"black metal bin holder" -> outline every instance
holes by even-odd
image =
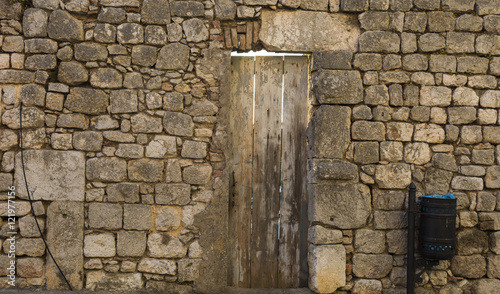
[[[433,260],[447,260],[452,258],[455,254],[456,228],[456,205],[457,199],[451,194],[446,195],[424,195],[420,196],[420,223],[419,246],[419,251],[423,258]]]

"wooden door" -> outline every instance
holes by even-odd
[[[289,288],[307,286],[307,227],[306,160],[306,136],[308,105],[308,58],[300,56],[286,57],[232,57],[232,63],[230,131],[232,146],[232,153],[229,160],[230,168],[230,200],[229,233],[231,241],[229,280],[231,286],[250,288]]]

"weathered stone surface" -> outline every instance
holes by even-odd
[[[175,261],[167,260],[160,260],[148,258],[144,258],[139,262],[138,267],[138,271],[143,272],[156,274],[167,275],[174,275],[176,274],[177,266]]]
[[[114,24],[118,24],[126,21],[126,13],[124,9],[118,8],[103,7],[98,16],[97,20],[100,22],[110,23]]]
[[[189,184],[198,185],[202,185],[206,184],[210,181],[212,172],[212,168],[210,165],[198,164],[199,165],[194,165],[184,168],[182,176],[184,181],[185,182]]]
[[[61,10],[55,10],[50,14],[47,28],[48,36],[52,39],[60,41],[67,41],[72,42],[83,41],[84,39],[83,23],[72,16],[68,12]]]
[[[22,277],[30,278],[34,278],[41,277],[43,273],[43,269],[44,263],[43,259],[39,258],[22,258],[17,260],[17,274]]]
[[[308,235],[308,241],[314,244],[319,245],[334,244],[338,244],[342,243],[342,233],[340,230],[336,230],[325,228],[319,225],[316,225],[309,228]]]
[[[308,261],[309,271],[309,288],[318,293],[329,293],[333,292],[338,288],[344,286],[346,283],[346,275],[345,271],[346,263],[346,257],[345,248],[341,245],[326,245],[318,246],[310,245],[309,248]]]
[[[123,216],[124,214],[123,223],[123,228],[129,230],[150,230],[152,227],[152,206],[148,205],[136,204],[124,204],[124,209]]]
[[[176,153],[177,150],[176,145],[176,141],[175,137],[171,136],[163,136],[157,135],[146,147],[146,157],[158,158],[162,158],[167,154],[171,154]]]
[[[313,69],[330,69],[343,70],[347,70],[351,69],[351,60],[353,56],[353,53],[348,51],[323,51],[319,52],[313,52]]]
[[[483,138],[481,130],[481,126],[473,125],[467,125],[462,127],[461,134],[460,133],[461,142],[465,144],[475,144],[481,142]]]
[[[153,182],[157,182],[161,181],[163,177],[163,173],[164,165],[162,161],[150,159],[140,159],[134,160],[129,162],[128,167],[128,175],[130,180],[135,181]]]
[[[483,107],[500,108],[500,91],[491,90],[487,90],[480,98],[480,105]]]
[[[392,163],[385,165],[378,165],[376,169],[375,176],[375,180],[379,187],[383,189],[405,189],[411,182],[411,173],[409,164],[399,163]]]
[[[132,23],[123,23],[125,24],[120,24],[117,28],[117,39],[120,44],[136,44],[143,43],[144,41],[144,30],[142,26],[138,24]]]
[[[163,124],[165,131],[169,134],[180,136],[193,136],[194,124],[191,116],[185,114],[174,112],[166,111],[163,120]]]
[[[457,234],[457,240],[456,249],[458,255],[469,255],[486,253],[488,250],[488,240],[489,242],[488,235],[484,232],[480,231],[476,229],[467,229],[462,231]]]
[[[312,221],[316,221],[342,229],[350,229],[362,227],[366,224],[367,218],[371,212],[371,197],[370,192],[367,186],[360,184],[347,184],[343,185],[337,184],[314,184],[314,199],[311,199],[310,210],[312,214]]]
[[[89,271],[86,275],[86,289],[93,291],[101,290],[110,291],[124,291],[139,290],[144,288],[144,282],[140,273],[107,273],[103,271]]]
[[[477,9],[477,13],[480,15],[493,14],[500,14],[500,8],[494,0],[476,0]]]
[[[163,47],[160,51],[158,55],[158,59],[156,63],[156,69],[166,69],[177,70],[179,69],[186,70],[188,66],[189,62],[189,58],[190,50],[188,46],[178,43],[172,43]]]
[[[107,23],[101,24],[102,23],[95,25],[94,32],[94,40],[101,43],[114,43],[116,39],[117,31],[116,27]]]
[[[500,230],[500,213],[496,212],[480,212],[479,215],[480,229],[483,230]]]
[[[87,42],[85,43],[80,43],[75,45],[74,49],[75,59],[81,61],[85,62],[92,61],[106,61],[108,55],[108,51],[105,46],[97,43]]]
[[[483,277],[486,273],[486,259],[480,255],[473,255],[469,256],[455,256],[451,261],[451,270],[455,276],[459,276],[467,278],[479,278]]]
[[[385,125],[381,122],[357,121],[352,124],[352,138],[355,140],[364,140],[381,141],[385,141]]]
[[[367,229],[362,229],[355,232],[354,247],[357,253],[363,253],[380,254],[385,252],[385,233],[381,231],[375,231]]]
[[[371,86],[366,89],[365,92],[366,92],[364,102],[365,100],[365,104],[372,105],[388,105],[389,101],[389,97],[388,88],[384,85],[374,85],[376,86]]]
[[[5,70],[0,70],[0,83],[5,84],[27,84],[33,82],[35,77],[35,73],[27,71],[22,70],[18,70],[4,69]]]
[[[489,165],[493,165],[494,163],[494,150],[492,149],[473,149],[472,152],[472,163],[477,164]]]
[[[405,162],[410,163],[419,164],[417,165],[422,165],[430,161],[431,159],[431,151],[428,144],[426,143],[411,143],[407,145],[406,145],[404,150],[405,154],[404,156],[405,158]]]
[[[35,200],[59,200],[84,201],[84,188],[85,184],[84,171],[84,154],[80,152],[68,151],[63,152],[59,151],[43,150],[28,150],[24,152],[24,163],[26,175],[31,188],[36,187],[35,192],[32,192],[30,196]],[[17,196],[27,199],[27,194],[24,182],[24,176],[22,172],[20,153],[16,155],[15,164],[15,181]]]
[[[191,141],[185,141],[182,147],[181,156],[185,158],[190,158],[201,159],[206,157],[207,155],[207,144],[203,142]]]
[[[135,115],[131,117],[131,123],[132,131],[136,133],[160,133],[162,130],[162,121],[160,117],[156,117],[150,116],[146,114],[141,113]]]
[[[147,245],[148,243],[148,249],[151,257],[162,258],[181,258],[186,256],[187,250],[180,240],[173,236],[168,234],[163,234],[153,233],[148,236]]]
[[[78,132],[74,133],[73,138],[73,144],[74,148],[78,150],[89,151],[100,151],[102,147],[103,138],[101,133],[99,132],[92,131],[89,131],[85,132]]]
[[[322,70],[314,79],[314,89],[316,98],[322,103],[327,104],[357,104],[363,100],[363,90],[360,72],[354,71],[323,70]]]
[[[57,64],[56,57],[55,55],[47,54],[41,54],[37,55],[33,55],[26,58],[25,64],[25,68],[29,70],[51,70],[56,68]]]
[[[432,124],[418,124],[415,126],[414,141],[420,141],[430,143],[443,143],[445,139],[445,132],[443,128],[438,125]]]
[[[367,164],[376,163],[380,160],[379,153],[379,143],[377,142],[355,142],[353,143],[354,149],[354,162],[363,164]]]
[[[139,197],[139,185],[134,183],[119,183],[115,184],[110,184],[106,187],[107,201],[110,202],[117,202],[134,203],[139,202],[140,198]]]
[[[401,211],[374,211],[374,227],[376,230],[395,229],[400,229],[406,227],[407,223],[405,212]]]
[[[473,294],[488,293],[495,293],[500,286],[500,281],[497,279],[482,279],[478,280],[473,284],[471,289]]]
[[[157,53],[156,48],[151,46],[138,45],[133,47],[131,56],[132,58],[132,63],[135,64],[143,66],[153,66],[156,62],[157,57]]]
[[[27,107],[23,108],[22,117],[22,124],[23,128],[38,128],[43,127],[44,123],[44,113],[37,108],[33,107]],[[11,129],[20,129],[19,115],[20,117],[20,108],[14,108],[4,112],[2,116],[2,123],[7,126]]]
[[[87,129],[89,125],[89,121],[87,117],[85,115],[81,114],[64,114],[60,115],[57,121],[57,127],[70,128]]]
[[[115,238],[112,233],[100,233],[102,234],[88,235],[85,236],[84,245],[84,253],[86,257],[112,257],[116,255]]]
[[[436,168],[428,168],[425,173],[425,191],[427,195],[436,194],[449,194],[449,187],[452,180],[453,172],[440,169]]]
[[[56,41],[48,39],[36,38],[35,39],[31,39],[25,40],[25,52],[28,53],[40,53],[51,54],[56,53],[58,48],[57,43]]]
[[[160,26],[147,26],[145,30],[145,42],[146,44],[155,45],[165,45],[167,41],[167,34],[166,34],[164,29]],[[170,24],[168,25],[167,26],[167,30],[170,25],[174,25],[179,26],[178,24]],[[178,41],[181,39],[177,40]]]
[[[130,113],[137,112],[138,98],[137,91],[133,90],[115,90],[111,91],[110,98],[110,113]]]
[[[26,37],[43,37],[47,36],[47,29],[48,15],[44,10],[35,8],[29,8],[24,11],[23,20],[23,35]]]
[[[496,188],[500,188],[500,166],[496,165],[498,166],[491,166],[487,168],[485,179],[485,184],[487,188],[496,189]]]
[[[15,244],[15,252],[16,256],[24,256],[24,255],[32,257],[40,257],[44,255],[45,251],[45,244],[41,238],[22,238],[17,240]],[[3,252],[8,253],[10,249],[10,242],[3,242]]]
[[[453,189],[460,190],[482,190],[483,188],[483,179],[481,178],[473,177],[469,177],[457,176],[453,178],[451,185]]]
[[[127,231],[121,230],[123,231],[118,231],[117,236],[117,241],[116,250],[118,256],[129,257],[139,257],[143,256],[146,249],[146,232],[142,231]]]
[[[99,181],[120,182],[126,180],[127,176],[127,164],[125,160],[114,157],[103,157],[99,158],[92,158],[86,161],[86,176],[88,180],[93,181]]]
[[[314,181],[319,180],[343,180],[341,181],[357,180],[358,176],[358,169],[356,165],[351,163],[339,160],[335,160],[331,161],[327,160],[316,160],[313,164]]]
[[[45,88],[40,85],[33,84],[29,84],[27,85],[23,85],[21,88],[21,100],[24,106],[44,106],[45,104],[45,97],[46,93]]]
[[[387,124],[387,134],[386,132],[387,139],[391,140],[400,141],[411,141],[413,134],[413,125],[409,123],[397,122],[391,122]]]
[[[300,52],[345,50],[357,52],[357,42],[360,32],[358,26],[354,24],[350,16],[338,14],[329,14],[325,12],[299,11],[263,11],[261,16],[262,20],[262,26],[259,34],[259,38],[263,43],[265,48],[270,51],[296,51]],[[339,38],[332,38],[327,32],[337,31]],[[318,27],[324,28],[321,30],[317,30]]]
[[[389,191],[377,189],[373,189],[373,205],[375,209],[386,210],[399,210],[403,209],[403,207],[405,200],[405,194],[400,191]]]
[[[87,114],[98,114],[105,113],[108,105],[109,96],[103,91],[89,88],[72,88],[70,93],[67,97],[64,106],[68,109],[72,111]]]
[[[215,115],[218,111],[218,107],[213,103],[207,100],[195,100],[190,107],[189,107],[183,112],[185,113],[192,116],[208,116]],[[177,93],[175,94],[179,94],[181,93]],[[167,99],[165,96],[165,100]]]
[[[377,280],[371,279],[358,279],[360,280],[356,280],[352,289],[352,293],[355,294],[371,294],[382,293],[382,282]]]
[[[190,196],[191,190],[190,185],[181,183],[179,184],[156,184],[155,189],[156,195],[155,200],[157,204],[177,205],[184,205],[188,204],[191,200]]]
[[[104,229],[113,230],[122,228],[122,218],[123,212],[122,208],[120,204],[100,203],[89,203],[88,213],[89,223],[90,228],[99,229]]]
[[[141,22],[148,24],[155,24],[164,25],[170,23],[170,6],[168,0],[145,0],[142,5],[141,14]]]
[[[366,52],[389,53],[395,53],[399,52],[400,48],[400,37],[396,33],[381,31],[369,31],[363,33],[359,38],[359,44],[360,52]]]
[[[121,88],[123,79],[122,74],[118,71],[112,68],[99,68],[96,70],[91,72],[90,83],[93,87],[100,88]]]
[[[157,209],[156,213],[155,226],[158,231],[170,231],[175,230],[179,227],[181,223],[181,219],[179,213],[176,208],[166,206],[162,206]]]
[[[209,39],[209,34],[208,30],[205,25],[200,19],[195,18],[193,19],[187,20],[182,23],[183,30],[186,37],[186,41],[191,42],[201,42]]]
[[[64,272],[73,289],[83,289],[83,265],[84,217],[84,207],[83,202],[61,201],[54,201],[47,207],[47,242],[50,246],[51,251],[59,266]],[[46,271],[47,289],[67,289],[66,283],[52,259],[47,259]]]
[[[450,105],[451,101],[451,89],[446,87],[438,86],[422,86],[420,94],[420,101],[421,105],[428,106],[441,106],[441,107]]]
[[[353,272],[357,277],[364,278],[382,278],[389,274],[392,268],[393,259],[391,255],[383,254],[378,255],[366,254],[354,254],[352,259],[353,265]]]
[[[60,63],[57,77],[60,82],[70,85],[75,86],[73,85],[78,85],[87,81],[88,81],[89,77],[87,69],[80,63],[75,61],[69,62],[62,62]]]

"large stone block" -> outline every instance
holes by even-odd
[[[204,164],[198,164],[190,166],[189,166],[183,169],[182,177],[185,183],[196,185],[202,185],[206,184],[210,181],[212,173],[212,166]]]
[[[61,62],[59,66],[57,78],[62,83],[74,86],[74,85],[78,85],[85,82],[89,80],[89,75],[87,70],[84,65],[78,62],[74,61],[68,62]]]
[[[366,229],[356,230],[354,241],[354,247],[357,253],[361,253],[380,254],[385,252],[385,232],[381,231],[377,231]]]
[[[476,6],[477,12],[479,15],[496,14],[500,14],[500,6],[499,6],[497,1],[493,0],[476,0]]]
[[[93,229],[102,229],[113,230],[122,228],[123,218],[123,210],[120,204],[100,203],[90,203],[88,209],[89,227]]]
[[[158,182],[162,180],[163,178],[164,163],[161,160],[145,159],[134,160],[129,162],[128,167],[128,173],[130,181]]]
[[[40,128],[44,126],[44,113],[39,109],[35,107],[27,107],[23,108],[22,115],[22,124],[23,128]],[[14,108],[8,110],[3,113],[2,118],[2,123],[7,126],[11,129],[20,129],[20,108]]]
[[[141,22],[148,24],[155,24],[164,25],[170,23],[171,19],[170,18],[170,6],[168,0],[144,0],[141,11]]]
[[[194,129],[194,125],[192,117],[186,114],[175,112],[166,111],[163,120],[163,124],[165,131],[169,134],[180,136],[192,136]]]
[[[355,140],[383,141],[385,140],[386,129],[384,123],[380,122],[362,121],[355,121],[352,125],[352,138]]]
[[[124,212],[123,225],[124,229],[131,230],[150,230],[152,226],[153,221],[152,220],[152,208],[150,205],[136,204],[124,204]]]
[[[331,14],[324,12],[300,11],[276,11],[264,10],[262,13],[262,26],[259,34],[259,38],[263,43],[265,48],[270,51],[296,51],[300,52],[345,50],[357,52],[357,42],[360,32],[355,16],[336,14]],[[333,38],[328,32],[336,32],[337,37]],[[322,28],[320,31],[316,28]]]
[[[436,194],[448,194],[451,181],[452,181],[453,172],[437,168],[427,168],[425,175],[425,191],[427,195]]]
[[[144,281],[141,273],[107,273],[103,271],[90,271],[86,273],[86,289],[93,291],[103,290],[108,291],[117,291],[124,292],[134,290],[138,290],[143,289],[144,285]]]
[[[373,278],[377,279],[382,278],[388,275],[392,269],[393,259],[392,255],[384,254],[377,255],[373,254],[355,254],[352,259],[353,265],[353,272],[355,276],[362,278]]]
[[[474,229],[467,229],[458,233],[457,236],[456,250],[458,255],[469,255],[486,253],[488,250],[488,235],[484,232]]]
[[[101,234],[86,235],[84,241],[84,251],[85,257],[113,257],[116,255],[115,236],[111,233],[99,233]]]
[[[147,244],[149,252],[149,256],[158,258],[181,258],[186,256],[187,249],[181,241],[177,238],[169,234],[165,234],[153,233],[148,236]]]
[[[342,159],[350,143],[350,133],[351,111],[349,107],[341,106],[330,106],[324,105],[317,109],[312,119],[310,142],[315,158],[335,158]]]
[[[23,17],[23,35],[26,37],[43,37],[47,36],[47,27],[48,15],[44,10],[35,8],[30,8],[25,10]]]
[[[358,167],[354,164],[345,161],[337,160],[314,160],[312,163],[312,168],[310,171],[312,174],[310,178],[309,178],[311,183],[317,183],[318,181],[327,180],[352,181],[357,181],[359,173],[358,172]]]
[[[361,184],[314,184],[309,207],[309,213],[311,221],[315,221],[342,229],[350,229],[359,228],[365,225],[371,212],[371,195],[368,187]]]
[[[83,23],[72,16],[68,12],[61,10],[55,10],[50,14],[47,29],[48,34],[50,38],[55,40],[62,41],[67,41],[72,42],[83,41],[84,37]]]
[[[165,46],[160,50],[156,64],[156,69],[179,70],[186,70],[189,64],[190,48],[186,45],[179,43],[172,43]]]
[[[486,187],[492,189],[496,189],[500,188],[500,166],[491,166],[487,168],[485,179],[485,183]]]
[[[155,274],[168,275],[172,276],[176,274],[177,266],[175,261],[167,260],[162,260],[147,258],[143,258],[138,265],[138,271],[143,272]]]
[[[127,176],[127,164],[125,160],[114,157],[103,157],[99,158],[92,158],[86,161],[86,176],[88,180],[93,181],[99,181],[120,182],[126,180]]]
[[[400,37],[395,33],[383,31],[367,31],[362,34],[359,38],[359,44],[360,52],[366,52],[389,53],[398,53],[400,50]]]
[[[83,267],[84,213],[84,207],[83,202],[59,201],[54,201],[47,207],[47,243],[50,244],[51,253],[57,261],[59,266],[64,272],[73,289],[78,290],[83,289]],[[46,271],[47,289],[67,289],[66,283],[52,259],[48,258],[47,261]]]
[[[341,245],[324,245],[318,246],[310,245],[309,248],[308,260],[309,272],[309,288],[318,293],[331,293],[340,287],[345,286],[346,282],[346,255],[345,248]]]
[[[66,108],[72,111],[77,112],[88,114],[98,114],[105,113],[109,102],[109,95],[103,91],[94,89],[86,88],[73,88],[67,98],[64,105]]]
[[[483,256],[479,255],[473,255],[469,256],[455,256],[451,261],[451,270],[454,276],[458,276],[467,278],[471,278],[475,279],[483,277],[486,273],[486,260]]]
[[[363,101],[363,87],[361,77],[358,71],[325,70],[324,70],[321,70],[314,78],[313,82],[314,84],[314,90],[315,96],[321,104],[356,104]]]
[[[146,249],[146,231],[122,231],[117,232],[117,255],[125,257],[139,257],[143,256]]]
[[[179,205],[184,205],[188,204],[191,200],[190,196],[191,194],[191,187],[187,184],[180,183],[178,184],[157,184],[155,187],[156,196],[155,197],[156,204]]]
[[[411,182],[411,172],[409,164],[399,163],[392,163],[385,165],[378,165],[375,172],[375,179],[380,188],[385,189],[406,189]]]
[[[83,153],[74,151],[31,150],[27,150],[23,152],[24,154],[24,168],[32,199],[37,200],[60,200],[83,201],[85,188],[85,158]],[[20,152],[15,157],[15,184],[17,192],[17,196],[27,200],[27,195]]]
[[[183,30],[186,37],[186,41],[191,42],[201,42],[209,39],[209,32],[202,20],[198,19],[194,18],[196,19],[191,19],[187,20],[182,23]]]

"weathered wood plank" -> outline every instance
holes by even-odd
[[[231,174],[230,179],[231,191],[229,223],[229,236],[231,236],[231,251],[229,273],[229,284],[236,287],[250,288],[250,272],[251,208],[252,182],[253,107],[254,75],[254,57],[232,57],[231,80],[231,88],[230,127],[233,150],[230,161]]]
[[[256,57],[255,96],[254,149],[253,180],[252,242],[251,255],[252,288],[277,288],[278,225],[280,170],[281,114],[282,88],[283,61],[281,57]]]
[[[301,228],[302,217],[301,212],[303,206],[307,207],[306,186],[306,139],[308,104],[308,62],[307,57],[297,56],[289,56],[284,58],[284,86],[282,136],[281,177],[282,188],[280,200],[280,221],[279,254],[278,264],[279,270],[278,288],[295,288],[300,286],[299,277],[301,265],[301,259],[307,259],[307,249],[302,253],[301,248],[301,238],[305,238],[307,233],[307,227]],[[307,213],[305,217],[307,222]]]

